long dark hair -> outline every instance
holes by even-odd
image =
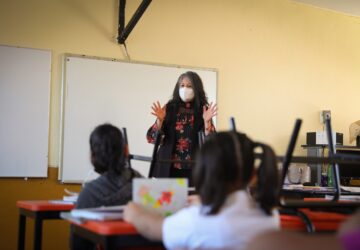
[[[198,142],[198,132],[204,129],[204,122],[202,118],[203,110],[203,106],[208,104],[207,98],[206,94],[204,90],[203,83],[200,77],[196,72],[189,71],[180,75],[174,88],[172,96],[172,100],[171,98],[166,105],[166,114],[162,129],[167,138],[168,137],[174,133],[173,128],[175,125],[177,115],[182,101],[179,95],[179,87],[183,79],[187,78],[191,81],[194,92],[193,108],[194,110],[194,128],[191,135],[194,148],[197,148]]]
[[[271,214],[272,208],[277,204],[279,195],[278,174],[275,154],[269,146],[253,142],[244,134],[232,132],[218,132],[220,133],[210,135],[200,150],[198,155],[197,164],[194,170],[193,178],[196,190],[198,191],[203,205],[208,208],[205,213],[210,214],[214,214],[218,213],[225,201],[228,194],[236,190],[246,189],[254,174],[257,174],[258,180],[256,188],[253,197],[259,204],[263,211],[267,214]],[[255,156],[254,149],[257,147],[262,147],[261,162],[257,170],[255,168]]]
[[[181,102],[181,99],[179,95],[179,89],[181,82],[184,78],[188,78],[192,84],[192,87],[194,91],[194,98],[193,102],[194,104],[194,108],[196,111],[200,110],[202,111],[203,106],[208,104],[208,102],[206,94],[204,89],[202,80],[198,74],[192,71],[188,71],[180,75],[174,88],[172,98],[169,103],[173,103],[173,102],[177,103]]]
[[[121,174],[124,169],[126,164],[125,157],[125,144],[124,139],[120,130],[116,127],[110,124],[104,124],[96,127],[90,136],[91,161],[93,165],[96,172],[102,174],[105,172],[110,171],[116,174]]]

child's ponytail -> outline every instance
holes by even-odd
[[[266,214],[270,215],[273,207],[278,204],[279,194],[279,179],[277,167],[277,163],[276,156],[272,148],[265,144],[257,143],[256,146],[262,147],[261,162],[257,171],[257,188],[255,194],[255,198],[257,202],[259,202],[260,206]]]

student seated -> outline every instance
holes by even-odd
[[[136,171],[128,167],[126,161],[124,137],[119,129],[110,124],[105,124],[97,126],[90,136],[90,158],[95,171],[101,175],[98,178],[86,184],[84,188],[79,195],[76,205],[76,208],[86,208],[104,206],[124,205],[130,200],[132,199],[132,179],[135,177],[141,177],[141,175]],[[96,245],[73,234],[71,236],[71,249],[94,249]]]
[[[277,167],[275,154],[269,146],[251,141],[246,135],[233,132],[222,132],[209,135],[200,150],[194,172],[194,183],[201,203],[189,206],[166,218],[137,204],[130,202],[126,205],[124,212],[124,220],[134,225],[139,233],[152,240],[162,240],[167,249],[245,249],[248,242],[256,235],[267,230],[278,229],[280,224],[278,212],[272,208],[277,204],[279,194]],[[262,149],[262,158],[258,167],[254,167],[254,151],[257,147]],[[257,183],[250,194],[250,186],[253,182]]]
[[[319,234],[321,235],[314,234],[308,235],[296,232],[278,231],[269,231],[255,237],[249,244],[247,250],[261,250],[265,249],[270,250],[284,250],[288,249],[297,250],[318,250],[319,248],[329,250],[356,250],[360,249],[360,210],[349,218],[340,226],[337,234]]]

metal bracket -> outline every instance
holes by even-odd
[[[321,110],[320,113],[320,122],[321,124],[325,124],[326,119],[331,118],[331,111],[329,110]]]
[[[151,2],[153,0],[143,0],[134,14],[128,23],[125,28],[125,10],[126,0],[119,0],[119,18],[118,31],[118,35],[117,40],[119,44],[124,44],[127,38],[141,17]]]

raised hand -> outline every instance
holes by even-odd
[[[216,103],[212,104],[214,103],[211,102],[208,107],[204,105],[203,108],[203,117],[205,124],[211,121],[212,117],[216,116],[217,114],[217,109],[218,111]]]
[[[152,114],[157,117],[157,119],[161,122],[163,122],[164,119],[166,114],[165,106],[161,107],[160,102],[158,101],[154,103],[153,103],[151,107],[152,111],[151,114]]]

